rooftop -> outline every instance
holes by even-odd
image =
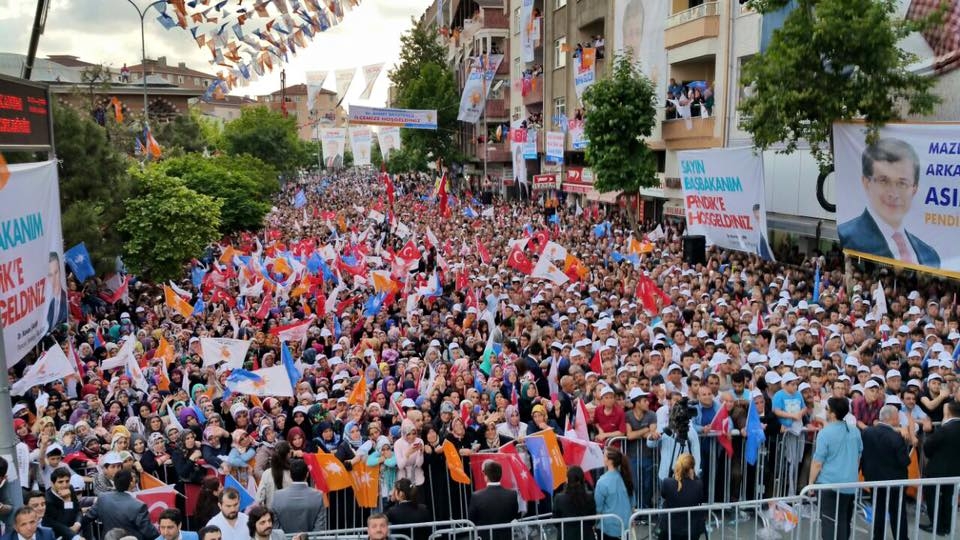
[[[166,57],[162,56],[156,59],[146,59],[145,63],[148,71],[178,74],[193,77],[198,77],[210,79],[214,78],[213,74],[203,72],[187,67],[184,62],[180,62],[176,65],[171,65],[167,63]],[[141,64],[128,66],[129,70],[134,73],[142,70]]]
[[[286,95],[307,95],[307,85],[303,83],[295,85],[289,86],[286,89]],[[337,93],[326,89],[321,89],[320,94],[333,95]],[[275,96],[280,96],[283,91],[281,90],[276,90],[268,95]]]

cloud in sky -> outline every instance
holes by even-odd
[[[317,36],[286,65],[287,85],[304,82],[304,71],[348,69],[385,61],[388,69],[398,61],[400,49],[400,36],[411,26],[411,17],[418,18],[434,0],[362,0],[360,7],[349,12],[341,24]],[[125,0],[51,0],[44,33],[39,40],[38,57],[54,54],[73,54],[86,61],[104,64],[119,69],[124,63],[132,65],[140,63],[140,22],[134,8]],[[209,50],[197,48],[188,31],[178,28],[166,31],[156,19],[157,11],[151,10],[144,20],[147,58],[166,56],[169,63],[184,62],[191,68],[215,74],[221,67],[209,65]],[[36,2],[25,0],[0,0],[0,51],[27,54]],[[279,69],[234,93],[242,95],[260,95],[280,88]],[[384,72],[378,80],[370,100],[362,104],[381,104],[385,102],[389,83]],[[356,99],[363,90],[362,76],[359,71],[344,103],[363,103]],[[147,6],[148,0],[132,0],[139,6]],[[325,85],[333,90],[332,76]]]

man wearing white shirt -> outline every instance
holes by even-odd
[[[919,186],[919,159],[915,150],[907,143],[899,139],[883,138],[875,144],[867,146],[862,154],[862,173],[861,182],[868,203],[862,214],[838,225],[838,234],[843,248],[896,260],[910,264],[940,268],[940,257],[932,247],[904,229],[904,219],[908,214]]]
[[[249,532],[247,523],[248,519],[247,515],[240,512],[240,494],[236,489],[230,488],[226,488],[221,491],[218,505],[221,511],[206,524],[209,526],[215,526],[219,528],[225,538],[240,540],[250,540]]]

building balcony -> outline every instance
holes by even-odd
[[[477,143],[476,148],[476,155],[478,159],[483,160],[485,155],[488,162],[512,162],[512,157],[509,142],[492,143]]]
[[[509,115],[509,97],[496,99],[488,99],[486,106],[486,114],[487,118],[507,118]]]
[[[531,79],[529,87],[524,89],[523,102],[524,106],[540,105],[543,103],[544,83],[544,77],[541,75]]]
[[[715,136],[715,117],[704,118],[696,117],[687,119],[666,119],[661,122],[661,135],[667,149],[678,150],[687,149],[710,148],[720,146],[721,138]]]
[[[509,16],[500,9],[498,8],[480,10],[482,15],[478,18],[483,29],[490,29],[509,30],[510,26]]]
[[[718,1],[704,3],[695,7],[672,14],[666,19],[664,40],[665,48],[669,50],[686,44],[709,38],[718,37],[720,22]]]

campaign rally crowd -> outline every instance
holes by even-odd
[[[69,282],[70,318],[43,342],[44,350],[13,367],[16,461],[0,460],[0,471],[23,487],[23,508],[1,505],[8,538],[283,538],[285,534],[368,527],[371,537],[386,537],[387,526],[467,519],[477,525],[509,521],[522,515],[615,516],[563,527],[567,538],[621,538],[634,510],[796,495],[805,485],[960,475],[960,388],[957,384],[958,310],[955,283],[872,267],[845,269],[837,252],[788,264],[766,261],[750,253],[709,249],[706,264],[684,263],[680,224],[653,223],[636,229],[626,214],[589,204],[510,201],[457,190],[430,175],[346,171],[287,184],[261,230],[224,239],[187,266],[182,280],[156,284],[119,276]],[[926,499],[922,526],[940,535],[953,531],[954,492],[944,486],[880,501],[892,519],[874,519],[874,537],[904,518],[907,500]],[[838,489],[820,507],[821,521],[849,525],[854,496]],[[41,363],[65,357],[76,373],[40,384]],[[697,538],[705,526],[685,519],[665,526]]]

